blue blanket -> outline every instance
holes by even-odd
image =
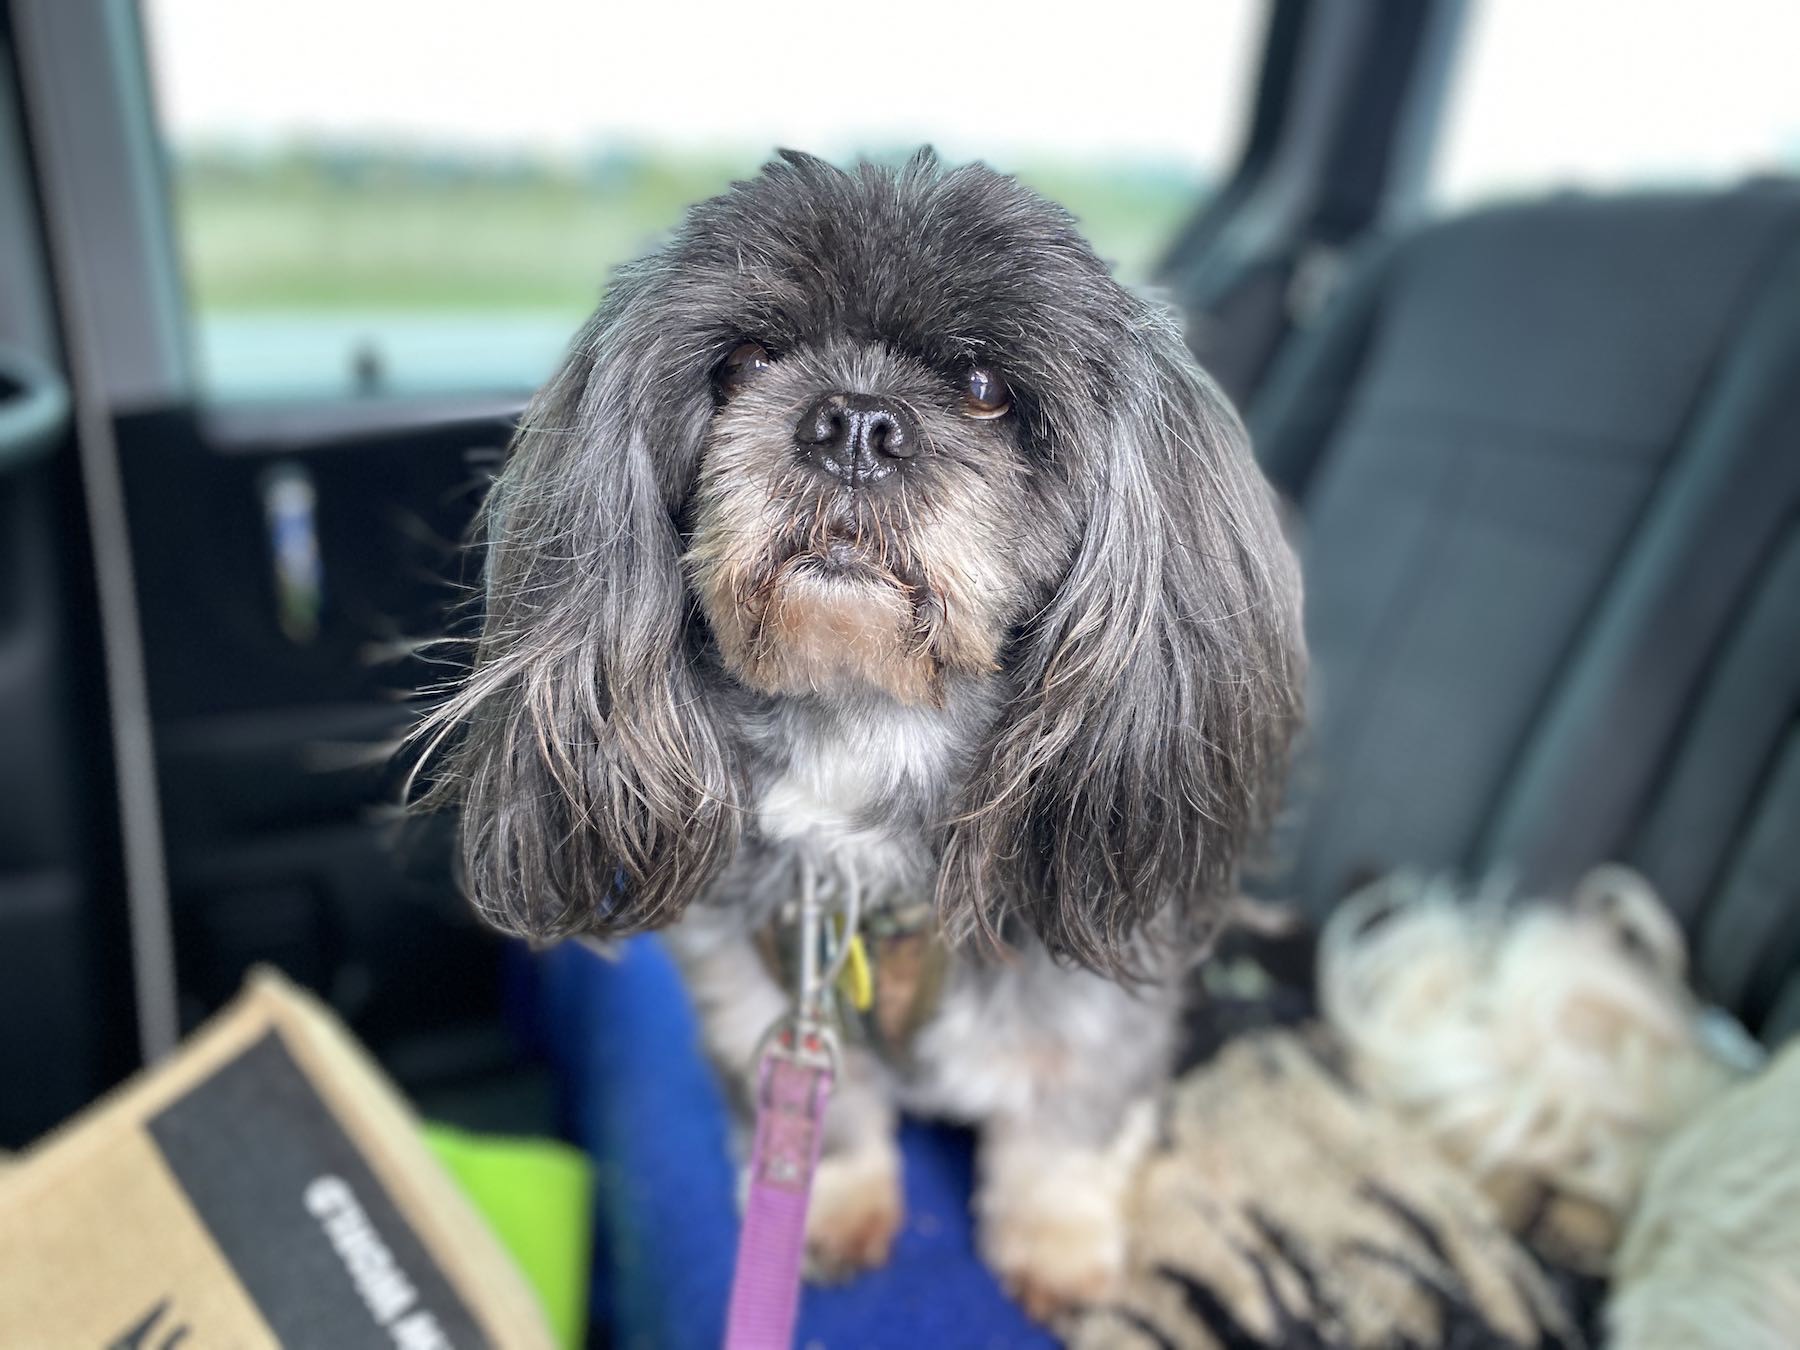
[[[615,1344],[635,1350],[712,1350],[720,1344],[738,1225],[724,1103],[700,1051],[694,1018],[672,964],[653,938],[627,942],[613,962],[571,944],[546,952],[536,962],[533,1018],[566,1093],[573,1131],[597,1163],[595,1327],[611,1329]],[[968,1132],[907,1122],[902,1131],[907,1219],[888,1266],[838,1287],[805,1289],[795,1344],[820,1350],[1049,1347],[1057,1343],[1013,1306],[974,1252],[968,1204],[973,1166]]]

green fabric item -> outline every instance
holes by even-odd
[[[583,1346],[587,1319],[592,1223],[592,1169],[583,1152],[554,1140],[479,1135],[431,1122],[424,1128],[427,1142],[511,1255],[538,1296],[558,1344],[570,1350]]]

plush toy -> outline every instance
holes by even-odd
[[[1560,1264],[1601,1273],[1658,1149],[1681,1126],[1719,1098],[1755,1060],[1742,1035],[1719,1037],[1721,1018],[1702,1009],[1685,983],[1686,953],[1680,931],[1645,880],[1625,867],[1609,866],[1588,874],[1568,904],[1514,903],[1494,889],[1470,896],[1450,883],[1397,874],[1350,897],[1330,920],[1320,940],[1319,991],[1324,1018],[1343,1041],[1353,1077],[1477,1179],[1511,1229]]]

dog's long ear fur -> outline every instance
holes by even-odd
[[[1119,393],[1095,426],[1059,431],[1093,441],[1067,457],[1086,519],[1076,558],[1058,590],[1024,633],[1012,663],[1021,689],[981,754],[946,840],[938,903],[949,933],[1000,938],[1023,919],[1057,955],[1115,976],[1147,975],[1209,941],[1225,910],[1241,856],[1271,812],[1298,717],[1304,666],[1296,566],[1277,524],[1271,492],[1249,455],[1244,430],[1222,396],[1192,364],[1173,325],[1153,321],[1124,341],[1113,386]]]
[[[647,301],[663,282],[654,259],[621,275],[558,373],[528,407],[482,516],[486,551],[484,623],[471,673],[419,731],[433,785],[425,803],[460,806],[464,880],[478,909],[499,926],[543,939],[583,932],[614,934],[669,923],[717,872],[735,848],[741,775],[705,681],[695,672],[676,512],[687,492],[711,406],[706,377],[684,367],[701,358],[675,351]]]

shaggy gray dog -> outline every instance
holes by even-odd
[[[981,1246],[1003,1278],[1038,1315],[1104,1295],[1123,1264],[1122,1189],[1167,1069],[1179,977],[1222,922],[1241,856],[1269,815],[1297,715],[1302,662],[1297,574],[1237,418],[1189,356],[1175,323],[1117,284],[1064,211],[982,165],[947,169],[924,151],[897,171],[863,164],[850,173],[795,153],[691,211],[670,244],[622,271],[562,367],[528,409],[486,508],[486,616],[472,672],[425,726],[442,767],[432,798],[461,806],[466,883],[482,912],[504,928],[542,938],[667,927],[719,1066],[743,1100],[760,1035],[789,1006],[789,992],[758,945],[804,887],[832,906],[856,896],[868,931],[925,935],[941,955],[892,978],[907,1033],[851,1044],[831,1107],[809,1234],[815,1271],[839,1274],[881,1261],[901,1219],[896,1105],[979,1123]]]

